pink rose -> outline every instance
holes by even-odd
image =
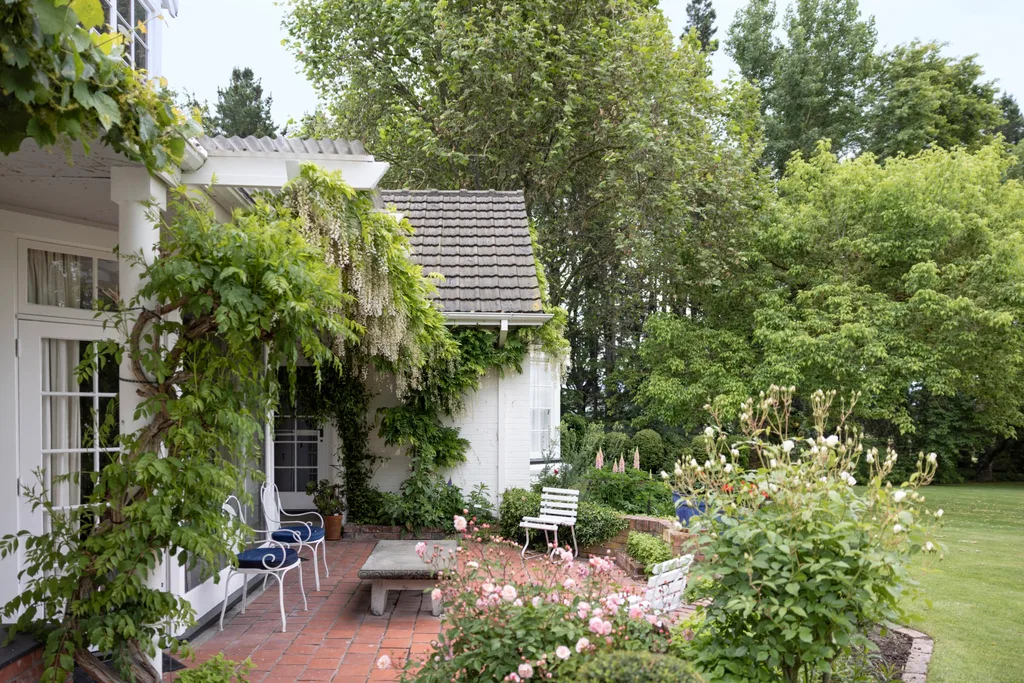
[[[558,658],[562,660],[565,660],[569,658],[571,654],[571,650],[567,646],[561,645],[556,648],[555,653]]]
[[[376,664],[377,668],[381,670],[385,670],[390,669],[392,665],[392,660],[386,653],[378,659]]]
[[[427,546],[426,543],[421,541],[421,542],[417,543],[415,547],[415,551],[420,558],[423,558],[425,554]]]
[[[532,678],[534,670],[531,664],[525,662],[520,664],[518,668],[518,673],[521,678],[525,679]]]
[[[589,622],[588,627],[591,632],[595,634],[601,635],[603,631],[603,621],[600,616],[593,616]]]
[[[632,619],[636,619],[640,618],[643,614],[643,610],[637,605],[634,605],[629,608],[628,616]]]
[[[496,588],[494,584],[489,582],[485,582],[481,587],[482,592],[485,594],[489,594],[495,591]]]
[[[457,515],[454,518],[454,527],[457,532],[461,532],[465,531],[467,527],[467,521],[463,516]]]
[[[590,643],[589,639],[585,637],[581,637],[577,642],[575,646],[577,653],[581,653],[590,647]]]
[[[433,601],[438,601],[442,598],[442,593],[441,589],[435,587],[431,593],[431,597]]]
[[[511,602],[515,600],[518,594],[514,586],[509,584],[504,586],[501,590],[501,598],[507,602]]]

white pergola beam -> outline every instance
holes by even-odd
[[[274,157],[256,157],[248,155],[230,156],[211,156],[197,171],[181,174],[181,182],[186,185],[205,186],[214,185],[249,188],[278,188],[287,183],[290,178],[289,167],[293,173],[298,163],[309,162],[331,171],[340,171],[345,182],[357,190],[373,190],[389,168],[388,162],[330,159],[322,159],[312,155],[305,157],[279,154]]]

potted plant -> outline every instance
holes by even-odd
[[[306,488],[307,495],[313,496],[314,505],[318,512],[324,518],[324,531],[326,540],[340,540],[342,532],[342,514],[344,510],[343,488],[341,484],[333,483],[326,479],[308,482]]]

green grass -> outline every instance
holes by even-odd
[[[933,557],[920,565],[915,574],[932,606],[928,607],[920,601],[908,606],[919,618],[910,624],[935,638],[935,649],[929,670],[928,683],[992,683],[1024,681],[1024,483],[930,487],[923,490],[928,509],[944,509],[943,526],[937,537],[947,547],[944,558],[940,562]]]

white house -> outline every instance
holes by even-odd
[[[204,138],[190,142],[180,169],[153,177],[141,166],[96,143],[88,156],[76,145],[70,166],[62,150],[41,150],[30,140],[0,163],[0,468],[6,474],[0,484],[0,535],[24,529],[42,532],[48,523],[41,512],[31,510],[21,492],[21,484],[36,484],[33,472],[43,467],[50,473],[97,470],[111,445],[84,439],[93,410],[118,397],[122,431],[138,428],[131,419],[138,399],[126,373],[110,367],[86,386],[75,383],[72,372],[86,344],[107,334],[92,312],[94,301],[133,298],[139,287],[137,271],[114,256],[113,249],[151,254],[158,234],[144,204],[165,204],[167,187],[181,183],[209,202],[221,220],[251,201],[247,190],[280,187],[306,161],[339,171],[353,188],[374,191],[389,165],[374,159],[358,142],[339,140]],[[504,334],[517,327],[541,325],[548,317],[542,311],[521,192],[419,192],[389,191],[379,193],[382,209],[392,204],[417,227],[413,255],[430,270],[447,275],[438,298],[450,324],[488,326]],[[471,444],[468,461],[451,474],[456,483],[467,488],[483,481],[493,495],[529,482],[531,459],[540,458],[558,421],[558,370],[537,351],[526,361],[522,375],[488,375],[456,421]],[[309,508],[303,482],[312,477],[328,476],[336,440],[331,430],[302,432],[302,425],[278,420],[277,430],[269,425],[264,460],[265,477],[279,485],[287,508]],[[171,560],[153,581],[158,586],[186,597],[201,616],[218,608],[222,592]],[[177,0],[106,0],[112,24],[133,26],[158,12],[176,14]],[[155,77],[161,74],[161,22],[152,22],[148,35],[138,37],[129,57]],[[19,558],[0,560],[0,604],[19,592]],[[374,479],[385,490],[396,490],[404,475],[403,455],[386,452],[391,458]],[[74,506],[84,496],[80,486],[64,482],[49,491],[56,504]],[[373,408],[393,398],[382,392]]]

